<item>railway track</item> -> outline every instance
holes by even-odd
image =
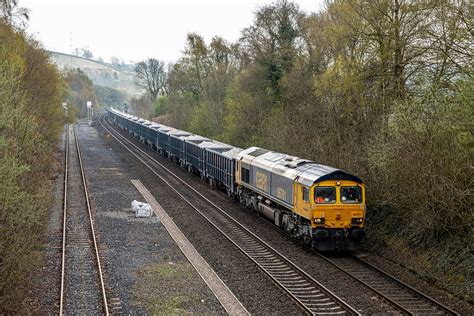
[[[119,133],[107,123],[103,117],[98,120],[106,131],[159,178],[214,227],[238,249],[251,260],[300,306],[307,314],[322,315],[342,315],[347,314],[358,315],[358,312],[280,253],[228,215],[219,207],[196,190],[186,182],[151,156],[138,146]]]
[[[61,279],[59,304],[60,310],[60,315],[67,314],[109,314],[103,276],[96,237],[93,222],[87,186],[76,129],[68,125],[66,129],[65,150],[64,183],[63,210],[62,247]],[[73,138],[72,143],[69,138]]]
[[[339,257],[329,257],[318,253],[319,256],[358,282],[369,288],[391,304],[400,312],[411,315],[458,315],[457,313],[407,284],[360,258],[354,255]]]

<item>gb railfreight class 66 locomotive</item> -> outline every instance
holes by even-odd
[[[256,147],[251,147],[245,150],[226,144],[139,118],[111,108],[108,112],[109,120],[165,156],[175,161],[190,172],[198,174],[209,183],[226,191],[229,196],[238,200],[242,204],[257,211],[293,236],[321,251],[334,251],[355,250],[365,237],[364,223],[366,210],[365,201],[365,187],[361,179],[356,176],[343,171],[308,160]]]

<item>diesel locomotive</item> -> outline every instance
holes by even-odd
[[[365,186],[362,180],[356,176],[339,169],[319,164],[313,161],[256,147],[243,149],[139,118],[112,108],[108,110],[108,120],[118,126],[163,155],[175,161],[190,172],[197,174],[214,186],[218,187],[245,206],[254,210],[296,238],[320,251],[355,251],[365,238]]]

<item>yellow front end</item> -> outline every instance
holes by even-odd
[[[314,228],[321,227],[337,229],[338,228],[360,228],[364,227],[365,215],[365,189],[364,185],[353,181],[345,180],[327,180],[318,183],[311,188],[311,194],[312,226]]]
[[[311,223],[312,233],[312,242],[313,248],[323,251],[344,250],[355,250],[363,240],[365,235],[364,224],[365,226],[365,189],[364,184],[349,180],[325,180],[315,184],[311,187],[306,187],[300,183],[295,183],[295,205],[293,211],[300,216],[305,218]]]
[[[293,211],[299,215],[311,221],[312,228],[320,227],[333,228],[345,228],[364,227],[365,215],[365,188],[363,184],[347,180],[328,180],[317,183],[310,188],[305,187],[295,182],[295,206]]]

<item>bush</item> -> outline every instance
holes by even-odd
[[[0,52],[0,207],[0,313],[10,313],[18,310],[26,292],[28,277],[39,262],[38,252],[44,233],[44,228],[50,197],[48,177],[51,173],[52,153],[58,141],[58,136],[64,121],[61,105],[64,85],[60,75],[38,44],[25,38],[23,34],[0,21],[0,41],[2,45]]]
[[[460,83],[459,93],[452,95],[426,101],[406,101],[396,107],[388,126],[388,137],[379,134],[375,143],[371,145],[369,160],[374,174],[371,183],[371,191],[377,196],[376,201],[385,202],[399,209],[399,216],[405,223],[406,230],[410,237],[411,242],[427,245],[434,241],[440,241],[454,236],[471,238],[473,218],[471,196],[473,172],[472,168],[474,139],[472,134],[474,118],[474,81],[470,79]]]

